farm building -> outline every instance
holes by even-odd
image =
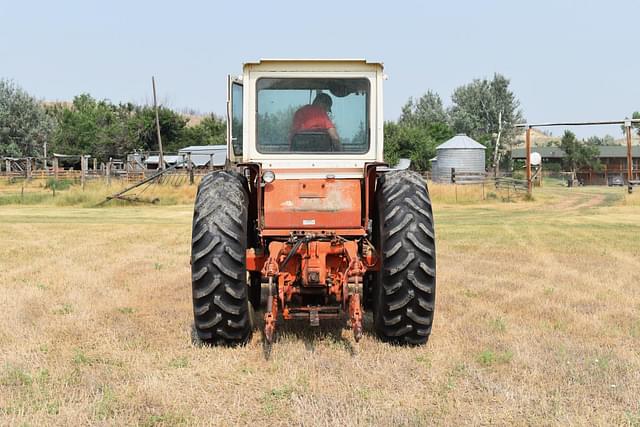
[[[585,169],[577,170],[577,178],[583,183],[587,185],[606,185],[610,183],[612,178],[619,177],[626,183],[627,177],[627,147],[622,145],[608,145],[606,146],[597,146],[599,153],[598,158],[601,164],[601,170]],[[538,152],[542,158],[543,171],[546,165],[555,164],[561,165],[566,153],[558,147],[532,147],[532,152]],[[632,146],[633,169],[634,179],[640,179],[640,146]],[[515,160],[525,160],[526,153],[524,148],[520,148],[512,150],[512,158]]]
[[[436,148],[437,157],[431,160],[433,180],[437,182],[451,182],[451,174],[453,168],[456,174],[477,174],[477,180],[482,179],[485,172],[485,151],[486,147],[469,137],[463,134],[458,134]],[[473,177],[465,176],[466,181]]]
[[[183,148],[178,151],[178,155],[164,155],[163,159],[167,167],[173,166],[177,164],[180,167],[186,166],[187,156],[191,153],[191,161],[195,168],[206,168],[204,167],[219,168],[224,167],[227,159],[227,149],[226,145],[209,145],[207,146],[191,146]],[[157,169],[159,161],[159,155],[153,155],[147,157],[143,162],[147,169]]]
[[[179,155],[164,155],[163,160],[167,168],[178,164],[179,168],[184,162],[183,157]],[[159,155],[153,155],[147,157],[143,162],[147,169],[158,169],[159,159]]]
[[[209,145],[207,146],[191,146],[180,149],[178,154],[187,156],[186,155],[191,152],[191,160],[195,167],[201,167],[210,166],[210,161],[213,168],[220,168],[225,166],[227,158],[227,145]]]

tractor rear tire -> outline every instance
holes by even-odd
[[[430,335],[434,313],[436,282],[436,258],[434,224],[430,197],[426,183],[420,175],[413,171],[391,171],[379,178],[376,193],[376,211],[374,221],[374,241],[380,252],[381,270],[376,275],[373,285],[374,309],[374,326],[377,334],[382,340],[396,344],[422,345],[426,343]]]
[[[246,260],[248,209],[249,201],[246,179],[238,173],[224,170],[214,172],[204,177],[199,186],[195,202],[192,232],[192,251],[191,255],[194,320],[195,332],[204,343],[215,345],[233,345],[244,344],[249,340],[252,330],[246,279]]]

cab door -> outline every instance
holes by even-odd
[[[242,161],[243,147],[243,85],[241,80],[228,74],[227,83],[227,147],[228,159],[230,163],[237,163]]]

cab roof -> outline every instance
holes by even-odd
[[[243,64],[244,68],[263,71],[312,71],[316,70],[321,71],[325,70],[338,71],[352,71],[378,69],[382,70],[384,67],[382,62],[374,61],[368,61],[364,59],[352,58],[320,59],[316,58],[302,59],[283,58],[277,59],[263,58],[256,61],[251,61]]]

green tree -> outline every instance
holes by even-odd
[[[125,104],[115,105],[105,100],[97,101],[86,93],[75,97],[71,106],[61,105],[55,105],[49,108],[48,113],[57,120],[57,126],[53,138],[52,148],[57,152],[63,154],[89,154],[103,161],[111,157],[120,156],[131,148],[133,141],[128,129],[127,124],[136,111],[136,107],[131,104]]]
[[[158,151],[158,146],[154,108],[147,106],[137,106],[129,103],[116,105],[107,100],[97,100],[86,93],[74,98],[72,106],[58,105],[49,108],[49,113],[57,122],[57,127],[53,137],[53,147],[57,152],[65,154],[89,154],[104,162],[112,157],[121,158],[135,150]],[[168,108],[160,106],[158,115],[164,151],[168,153],[177,151],[184,146],[183,140],[190,142],[198,140],[201,135],[205,140],[212,134],[218,134],[217,122],[205,119],[194,131],[185,132],[187,119]]]
[[[413,169],[424,171],[431,169],[430,161],[436,154],[436,147],[442,142],[452,136],[453,132],[443,123],[435,123],[430,126],[405,125],[392,122],[386,122],[384,128],[384,153],[385,161],[391,165],[395,165],[400,158],[407,158],[411,159]]]
[[[591,145],[578,141],[574,133],[570,131],[565,131],[559,145],[561,149],[565,152],[565,156],[563,160],[563,164],[566,170],[574,172],[582,168],[591,168],[595,170],[600,170],[600,162],[598,158],[599,152],[597,146]]]
[[[416,101],[411,97],[403,107],[399,122],[401,125],[420,126],[428,126],[435,123],[448,123],[448,116],[443,106],[442,100],[438,94],[429,90]]]
[[[154,108],[149,106],[144,106],[136,108],[136,112],[129,122],[129,132],[135,142],[135,149],[154,151],[158,151],[159,147],[157,139],[157,135]],[[176,152],[184,146],[182,140],[184,130],[186,127],[187,119],[176,112],[161,105],[158,109],[158,114],[163,147],[163,151],[167,153]]]
[[[297,108],[292,105],[286,109],[258,114],[257,119],[258,138],[261,145],[265,145],[282,146],[288,144],[290,131],[292,126],[292,121]]]
[[[384,122],[384,148],[383,153],[385,162],[391,165],[397,164],[400,157],[401,157],[400,153],[402,150],[400,146],[401,142],[399,138],[400,126],[396,122],[390,121]]]
[[[197,145],[222,145],[226,144],[226,121],[212,114],[203,118],[201,122],[194,126],[188,126],[183,129],[180,140],[182,147]]]
[[[640,135],[640,123],[634,123],[631,125],[633,129],[635,129],[637,134]],[[640,112],[636,111],[632,113],[632,115],[631,119],[636,120],[636,119],[640,120]],[[626,131],[626,130],[624,125],[621,125],[621,129],[623,133],[623,135]]]
[[[16,157],[30,156],[35,157],[43,155],[43,145],[49,141],[55,124],[38,101],[11,81],[0,79],[0,155]]]
[[[515,129],[514,125],[524,121],[519,102],[509,87],[510,80],[496,72],[492,80],[482,79],[477,79],[468,84],[457,88],[452,95],[453,104],[449,111],[453,129],[459,133],[464,133],[479,141],[488,141],[487,147],[491,148],[487,152],[488,160],[493,164],[494,151],[502,149],[506,145],[512,145],[515,135]],[[497,135],[500,135],[500,142],[496,148]]]
[[[587,145],[596,146],[614,145],[615,144],[615,140],[613,136],[607,134],[603,137],[593,136],[589,137],[585,142]]]

